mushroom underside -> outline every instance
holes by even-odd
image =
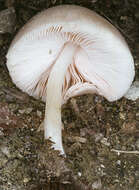
[[[75,29],[75,31],[67,31],[64,25],[55,25],[45,29],[42,27],[33,31],[29,32],[14,44],[9,51],[7,57],[7,65],[13,80],[18,87],[29,94],[35,97],[40,98],[46,102],[46,107],[44,123],[45,133],[45,138],[50,138],[55,143],[54,148],[58,150],[64,155],[64,150],[62,145],[61,128],[62,124],[61,119],[61,105],[67,101],[71,97],[89,93],[97,93],[103,96],[110,101],[116,100],[123,96],[131,85],[134,75],[134,70],[133,59],[127,45],[118,32],[113,31],[113,28],[108,30],[104,27],[105,33],[101,32],[102,26],[100,26],[99,32],[91,34],[86,32]]]

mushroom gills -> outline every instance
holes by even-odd
[[[61,105],[67,101],[71,97],[89,93],[96,93],[103,96],[110,101],[115,101],[122,97],[128,90],[133,80],[135,74],[134,65],[134,61],[130,51],[124,39],[118,31],[108,22],[91,10],[82,7],[71,5],[63,5],[61,6],[53,7],[39,14],[26,24],[16,36],[11,45],[7,55],[7,67],[14,83],[22,90],[32,96],[40,98],[44,101],[46,100],[46,107],[44,123],[45,133],[45,138],[49,138],[56,144],[52,145],[55,149],[60,150],[61,154],[64,154],[64,150],[62,145],[61,128],[62,124],[61,119]]]

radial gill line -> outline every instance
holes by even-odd
[[[78,32],[80,31],[70,32],[65,32],[63,27],[61,26],[52,26],[46,30],[42,30],[38,32],[38,35],[34,32],[34,36],[35,34],[38,39],[38,40],[44,38],[44,35],[48,40],[52,38],[54,39],[61,38],[59,39],[66,41],[64,42],[69,41],[74,42],[72,43],[78,45],[81,47],[86,50],[89,48],[90,50],[90,45],[92,45],[93,41],[93,37],[86,33]],[[30,91],[33,95],[33,91],[37,91],[38,96],[40,97],[44,95],[45,95],[47,82],[48,78],[48,74],[46,70],[43,74],[43,75],[41,74],[39,79],[37,83],[34,87],[35,88],[30,89]],[[76,82],[82,81],[80,82],[82,82],[85,80],[83,76],[80,76],[78,70],[74,64],[75,67],[74,72],[75,70],[76,75],[71,77],[71,78],[69,82],[73,81],[72,77],[73,77]],[[69,84],[65,85],[68,86],[69,86]],[[51,67],[52,69],[52,64]],[[34,38],[35,36],[33,37]],[[45,75],[47,76],[44,76]]]

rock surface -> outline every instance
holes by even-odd
[[[139,81],[135,81],[125,96],[127,99],[135,101],[136,100],[139,98]]]
[[[11,8],[9,8],[0,12],[0,34],[9,33],[13,33],[15,30],[15,21],[16,17],[15,10],[12,6]]]

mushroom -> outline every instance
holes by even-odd
[[[62,143],[62,134],[61,107],[68,99],[72,97],[89,93],[95,93],[103,96],[109,101],[113,101],[117,100],[123,96],[129,88],[134,78],[134,62],[127,44],[117,29],[106,20],[91,10],[79,6],[71,5],[63,5],[47,9],[31,19],[18,33],[10,46],[7,56],[7,65],[11,77],[14,83],[23,91],[34,97],[39,98],[46,102],[44,125],[44,131],[46,139],[50,138],[54,143],[53,145],[54,149],[59,150],[61,154],[65,154]]]

